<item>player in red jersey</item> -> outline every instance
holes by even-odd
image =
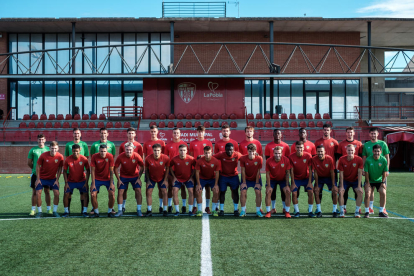
[[[289,211],[290,211],[290,196],[291,194],[289,182],[290,172],[291,167],[289,158],[283,155],[283,148],[280,146],[276,146],[273,150],[273,156],[268,158],[266,161],[266,196],[265,200],[266,204],[266,210],[267,212],[265,216],[267,218],[271,218],[271,206],[270,208],[272,191],[276,189],[276,185],[279,185],[280,190],[281,194],[285,194],[286,204],[285,208],[284,206],[285,211],[284,213],[286,218],[291,218]]]
[[[225,147],[227,143],[232,143],[234,148],[234,151],[237,152],[239,151],[239,147],[237,142],[229,137],[231,133],[229,125],[223,125],[221,134],[222,134],[222,139],[215,143],[214,149],[214,153],[216,154],[222,152],[226,152]]]
[[[270,143],[267,144],[265,148],[265,154],[266,160],[274,156],[274,148],[278,146],[282,148],[282,156],[289,157],[290,153],[290,150],[289,145],[282,141],[282,133],[280,129],[274,129],[273,134],[274,141]],[[276,189],[272,189],[271,200],[271,214],[276,213]],[[285,193],[280,188],[281,194],[281,198],[283,206],[283,213],[286,213],[285,197]]]
[[[173,127],[173,140],[166,145],[165,150],[165,154],[172,160],[174,157],[179,155],[179,146],[182,145],[188,146],[186,145],[188,144],[181,140],[181,133],[179,128],[175,127],[174,129]],[[173,177],[170,171],[168,178],[168,213],[172,213],[172,206],[173,186]],[[185,186],[181,186],[182,208],[182,213],[186,213],[186,201],[187,197],[186,193]]]
[[[336,139],[332,138],[331,139],[331,134],[332,130],[331,126],[327,124],[323,124],[323,137],[314,142],[316,147],[320,145],[324,146],[325,150],[325,154],[329,156],[333,159],[335,165],[341,155],[337,153],[338,149],[338,145],[339,145]],[[339,182],[338,181],[338,172],[335,168],[334,173],[335,179],[335,183]],[[319,189],[319,199],[321,202],[323,193],[323,189]],[[338,209],[336,212],[339,213]]]
[[[143,161],[141,157],[135,150],[135,145],[131,142],[127,142],[125,145],[125,152],[121,153],[117,158],[115,162],[115,175],[118,181],[117,188],[118,186],[118,211],[115,217],[119,217],[123,215],[125,211],[125,206],[124,208],[125,200],[123,195],[127,190],[128,184],[131,184],[135,192],[135,196],[137,204],[137,216],[142,217],[142,213],[141,209],[142,203],[142,196],[141,189],[142,185],[141,178],[143,171],[144,165]],[[120,175],[118,172],[118,167],[120,167]]]
[[[119,154],[125,152],[125,144],[129,142],[134,144],[135,149],[134,147],[134,152],[138,153],[142,159],[143,155],[143,149],[140,143],[136,141],[135,142],[136,133],[136,129],[132,127],[131,127],[127,129],[127,141],[122,143],[120,146],[119,150]],[[123,196],[122,211],[124,214],[125,210],[125,206],[127,198],[128,185],[126,185],[126,189],[123,193]]]
[[[168,179],[170,163],[170,158],[166,155],[161,153],[163,147],[159,144],[152,145],[153,153],[145,158],[145,167],[146,189],[147,211],[146,216],[152,216],[152,193],[156,183],[158,185],[158,189],[161,190],[163,198],[163,216],[168,216],[167,205],[168,198],[167,193]]]
[[[235,152],[233,144],[229,142],[225,147],[225,152],[218,153],[213,156],[221,162],[221,171],[219,180],[220,196],[220,211],[219,216],[224,216],[224,208],[225,194],[227,190],[227,186],[229,186],[232,192],[232,196],[234,205],[234,215],[239,216],[238,206],[239,198],[238,190],[240,185],[237,168],[238,162],[242,155],[238,152]]]
[[[306,152],[312,155],[312,156],[316,155],[316,149],[315,144],[310,141],[307,140],[307,132],[305,128],[300,128],[299,131],[299,141],[302,141],[304,146],[304,152]],[[290,153],[292,154],[296,152],[296,147],[295,143],[293,144],[292,144]]]
[[[212,156],[212,147],[206,146],[204,149],[204,156],[199,158],[196,163],[196,180],[197,184],[196,191],[197,203],[202,205],[202,191],[204,188],[208,189],[210,188],[213,192],[213,198],[212,209],[213,209],[212,216],[218,216],[216,209],[218,204],[219,194],[219,183],[218,185],[219,177],[219,171],[221,166],[219,160]]]
[[[247,192],[248,188],[253,188],[255,192],[256,196],[256,215],[259,217],[264,217],[261,211],[261,207],[262,195],[261,197],[262,181],[260,171],[262,167],[263,163],[263,158],[257,154],[256,150],[257,148],[255,144],[252,143],[247,146],[248,154],[241,157],[240,159],[241,175],[242,179],[240,187],[241,194],[240,195],[241,210],[240,217],[246,217],[246,208]]]
[[[150,131],[151,139],[145,142],[143,148],[143,159],[145,160],[146,157],[152,154],[153,154],[153,145],[158,144],[160,144],[162,148],[161,153],[164,153],[165,149],[165,142],[162,140],[158,139],[158,128],[155,124],[150,127]],[[159,188],[158,192],[159,200],[159,213],[163,213],[163,197],[162,192]]]
[[[319,144],[317,147],[317,156],[312,157],[312,166],[314,169],[315,186],[314,190],[317,209],[316,214],[318,218],[322,217],[321,207],[320,203],[321,203],[319,195],[322,190],[325,183],[328,187],[328,189],[332,192],[333,210],[333,217],[336,218],[338,217],[337,211],[338,192],[337,185],[335,177],[335,166],[334,159],[330,156],[326,154],[324,146]]]
[[[92,155],[91,162],[91,173],[92,177],[91,188],[90,187],[92,203],[94,210],[94,214],[89,215],[91,218],[95,218],[99,217],[98,203],[97,199],[97,195],[99,192],[102,185],[106,187],[108,192],[108,217],[114,218],[114,214],[112,212],[114,206],[115,200],[115,191],[113,173],[114,175],[114,158],[112,154],[107,151],[107,145],[101,144],[99,147],[99,152]]]
[[[245,133],[246,137],[239,145],[239,151],[242,155],[246,155],[248,154],[248,150],[247,148],[249,144],[255,144],[257,149],[256,152],[259,156],[263,157],[263,152],[261,142],[256,139],[253,138],[254,134],[254,127],[250,126],[246,126],[248,127],[245,127]]]
[[[212,148],[212,144],[209,140],[204,138],[205,132],[205,127],[203,126],[198,126],[197,129],[197,139],[193,140],[190,144],[190,155],[194,157],[196,160],[202,156],[203,156],[205,147],[208,146]],[[210,203],[210,197],[211,199],[210,189],[206,189],[205,195],[206,199],[206,205],[205,212],[209,214],[211,214],[210,207],[209,209]],[[192,212],[195,213],[197,212],[197,200],[195,195],[194,198],[194,205]]]
[[[175,207],[176,212],[174,216],[179,216],[179,207],[178,192],[183,186],[187,188],[189,195],[189,216],[194,216],[193,211],[192,213],[193,205],[190,203],[193,203],[194,176],[194,168],[196,163],[195,159],[191,156],[187,154],[187,145],[181,144],[179,147],[179,154],[171,159],[170,166],[170,171],[173,178],[173,199]],[[202,212],[200,208],[199,215],[197,212],[197,216],[201,216]]]
[[[74,144],[72,147],[72,154],[66,158],[64,163],[63,174],[65,182],[64,195],[64,213],[61,217],[69,217],[69,199],[74,189],[78,189],[81,195],[81,201],[83,204],[82,209],[82,213],[83,217],[88,217],[87,210],[87,204],[86,195],[88,195],[88,184],[90,173],[88,158],[80,154],[80,145]],[[86,169],[86,175],[84,174]]]
[[[357,195],[356,200],[356,208],[354,216],[356,218],[360,218],[360,209],[363,197],[363,192],[361,184],[363,167],[363,161],[361,157],[355,154],[356,147],[352,144],[348,144],[347,149],[347,155],[339,158],[338,165],[338,169],[340,173],[339,192],[340,218],[344,217],[345,213],[344,194],[347,189],[352,188]]]
[[[295,218],[299,218],[300,214],[298,204],[298,193],[297,193],[302,185],[308,194],[308,217],[315,217],[312,211],[313,209],[313,190],[311,169],[312,161],[312,157],[310,153],[304,152],[304,141],[298,141],[294,143],[295,147],[295,153],[292,153],[289,157],[291,164],[291,183],[292,201],[294,205]]]
[[[362,157],[363,146],[361,142],[357,140],[354,139],[355,132],[353,127],[349,127],[347,128],[346,129],[346,139],[339,143],[338,147],[337,152],[340,156],[347,156],[347,146],[350,144],[354,145],[354,155]],[[348,185],[343,195],[344,199],[343,205],[345,206],[344,209],[345,215],[346,213],[346,208],[349,190],[352,187]],[[354,189],[355,200],[357,200],[358,194]]]
[[[59,178],[61,174],[63,165],[63,156],[58,152],[59,148],[57,141],[52,141],[49,146],[50,150],[41,154],[37,161],[36,170],[36,176],[38,176],[35,183],[37,198],[37,202],[38,212],[36,218],[42,218],[42,206],[41,195],[43,188],[47,186],[53,190],[54,196],[53,217],[60,217],[57,211],[59,200]]]

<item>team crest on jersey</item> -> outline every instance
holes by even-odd
[[[69,163],[71,164],[69,165],[73,167],[73,163]]]
[[[185,82],[178,84],[178,92],[180,96],[180,97],[186,104],[190,102],[194,97],[196,90],[196,85],[193,83],[188,82]]]
[[[188,166],[189,164],[189,162],[184,163]]]
[[[206,144],[203,144],[203,147],[206,147]]]
[[[49,162],[49,160],[46,160],[46,162]]]
[[[180,165],[180,163],[177,163],[177,165]],[[161,164],[161,163],[160,162],[160,164]]]
[[[160,164],[161,166],[163,163],[163,161],[161,161]]]
[[[58,161],[58,159],[55,159],[55,163],[59,162]]]
[[[246,165],[249,165],[249,163],[246,163]]]
[[[232,158],[232,161],[235,161],[235,158]]]
[[[325,164],[325,167],[328,168],[329,164]]]
[[[108,162],[108,158],[106,158],[105,161]]]
[[[306,159],[303,159],[303,162],[306,163]]]
[[[134,159],[131,161],[134,163],[137,161]]]
[[[334,146],[334,143],[332,142],[329,144],[332,146]]]
[[[257,163],[259,162],[254,162],[255,165],[259,164]]]
[[[382,165],[382,163],[379,163],[380,168]]]
[[[284,164],[281,164],[282,169],[284,166]]]
[[[307,146],[306,145],[306,149],[309,149],[311,147]]]
[[[212,169],[214,166],[214,164],[211,164]]]

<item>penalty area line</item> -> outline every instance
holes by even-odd
[[[206,205],[205,189],[203,189],[202,204],[202,210],[203,214],[202,221],[202,226],[201,249],[201,263],[200,274],[203,276],[208,276],[213,275],[212,268],[211,246],[210,235],[209,216],[206,212],[205,214],[204,212]]]

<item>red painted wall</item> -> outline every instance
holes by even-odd
[[[235,113],[239,119],[244,117],[244,79],[175,79],[174,84],[174,106],[175,114],[181,113],[185,114],[190,113],[194,114],[199,113],[203,115],[206,113],[211,114],[216,113],[220,115],[224,113],[230,114]],[[161,113],[169,114],[171,109],[170,94],[170,79],[144,79],[143,94],[144,102],[144,118],[149,118],[152,113],[160,114]],[[187,83],[187,90],[181,89],[183,83]],[[195,91],[192,94],[188,91]]]

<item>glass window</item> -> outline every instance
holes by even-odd
[[[111,47],[112,52],[110,58],[110,73],[122,73],[121,70],[122,63],[120,55],[122,55],[122,47],[117,47],[113,49]],[[120,33],[111,33],[110,36],[110,43],[111,45],[115,45],[122,44],[121,35]]]
[[[41,81],[32,81],[31,84],[31,99],[32,113],[34,114],[38,114],[40,118],[40,116],[43,112],[43,82]]]
[[[96,82],[94,81],[84,81],[84,114],[89,114],[87,115],[91,116],[91,114],[99,114],[96,111],[95,99],[96,97]]]
[[[160,53],[160,45],[152,45],[150,50],[151,54],[150,58],[151,60],[151,73],[160,73],[160,58],[161,60]],[[151,33],[151,43],[160,43],[160,34],[158,33]]]
[[[75,70],[76,74],[82,74],[82,62],[83,56],[81,50],[75,50],[75,56],[76,54],[75,63]],[[82,33],[78,33],[76,34],[75,35],[75,47],[82,47]],[[70,34],[70,46],[72,46],[72,37]],[[70,55],[72,58],[72,52],[71,50]]]
[[[270,115],[270,109],[271,111],[270,106],[270,82],[271,81],[267,80],[265,82],[265,90],[266,94],[265,101],[265,105],[266,105],[264,113],[269,113]]]
[[[20,74],[24,74],[28,72],[29,72],[30,64],[30,58],[29,54],[19,54],[18,57],[19,62],[18,63],[18,73]],[[30,51],[30,38],[29,34],[18,34],[18,52],[29,51]]]
[[[102,48],[97,48],[97,65],[98,73],[108,73],[109,71],[109,61],[108,59],[109,47],[104,47]],[[106,33],[98,33],[97,36],[97,46],[101,46],[110,44],[109,43],[109,35]]]
[[[135,63],[139,62],[140,59],[142,61],[141,62],[138,67],[136,72],[138,73],[142,73],[147,74],[149,70],[149,67],[148,62],[149,56],[148,52],[150,51],[149,47],[146,45],[142,46],[137,46],[137,55]],[[144,43],[148,43],[148,33],[138,33],[137,36],[136,43],[139,44]]]
[[[57,106],[56,89],[56,85],[57,85],[56,81],[45,81],[45,114],[47,115],[52,114],[64,114],[60,112],[58,113],[57,110]]]
[[[284,113],[285,113],[289,115],[291,111],[290,106],[290,81],[288,80],[280,80],[279,83],[279,106],[280,104],[282,109],[281,112]]]
[[[45,53],[44,59],[45,65],[45,74],[56,74],[57,69],[56,68],[56,51],[50,51]],[[57,45],[57,41],[56,34],[45,34],[45,49],[56,49]]]
[[[69,96],[69,82],[67,81],[59,81],[57,87],[58,87],[57,100],[57,106],[58,104],[57,110],[59,114],[64,114],[62,115],[70,114],[70,104],[71,102]]]
[[[124,65],[124,73],[131,73],[135,72],[134,68],[135,64],[135,55],[136,47],[134,46],[124,46],[124,58],[127,65]],[[133,33],[125,33],[124,36],[124,43],[122,44],[135,44],[135,34]]]
[[[332,80],[332,118],[335,119],[345,119],[345,81],[343,80]]]
[[[164,72],[161,68],[161,72],[164,73],[168,72],[169,69],[168,69],[170,62],[170,45],[161,46],[161,62],[166,72]],[[168,33],[161,33],[161,43],[166,43],[170,42],[170,34]]]
[[[252,112],[254,115],[259,113],[263,115],[264,99],[264,80],[253,80],[252,83],[252,108]]]
[[[23,117],[23,115],[27,114],[32,115],[31,113],[30,106],[30,83],[27,81],[22,81],[18,82],[18,98],[17,103],[18,101],[17,112],[17,117],[20,121]]]
[[[319,90],[317,91],[324,90],[330,90],[330,81],[328,80],[305,80],[305,89],[308,90]]]
[[[299,80],[292,80],[292,113],[298,114],[304,112],[303,103],[303,81]]]
[[[10,97],[9,101],[10,103],[10,107],[12,107],[16,108],[16,89],[17,83],[15,82],[10,82]],[[16,110],[12,110],[11,117],[12,120],[16,120]],[[5,110],[4,111],[5,113]],[[6,114],[5,115],[6,117]]]
[[[31,56],[31,72],[37,74],[42,74],[43,72],[43,59],[42,54],[44,53],[38,52],[36,53],[32,53]],[[31,34],[31,49],[32,51],[37,50],[42,50],[43,48],[43,41],[42,34]]]
[[[97,84],[97,112],[100,114],[102,112],[103,108],[109,106],[109,81],[98,81]]]
[[[83,111],[82,100],[83,99],[82,94],[82,81],[75,81],[75,113],[84,115]]]
[[[110,105],[113,106],[122,106],[122,81],[110,81]]]
[[[274,80],[274,85],[273,83],[274,88],[274,92],[273,103],[274,106],[272,107],[274,111],[274,113],[278,113],[275,107],[278,105],[279,105],[279,98],[278,94],[279,96],[278,89],[278,81],[276,80]]]
[[[247,111],[248,114],[252,113],[251,94],[252,96],[252,81],[250,80],[245,80],[245,104]]]
[[[84,57],[84,73],[87,74],[96,73],[96,49],[86,48],[88,49],[84,49],[84,54],[85,52],[86,57]],[[96,34],[84,34],[84,46],[96,46]]]
[[[346,118],[349,119],[354,119],[354,116],[355,106],[359,106],[359,81],[357,80],[347,80],[346,83],[346,110],[347,114]]]
[[[58,69],[58,73],[69,73],[69,69],[70,67],[68,63],[69,61],[69,50],[60,50],[62,51],[58,51],[57,55]],[[69,46],[69,34],[60,33],[59,35],[58,33],[58,41],[57,48],[68,48]]]
[[[17,34],[10,34],[9,37],[9,52],[17,52]],[[9,59],[9,74],[17,74],[17,65],[16,61],[13,57],[15,57],[17,60],[17,55],[16,55],[10,58]]]

